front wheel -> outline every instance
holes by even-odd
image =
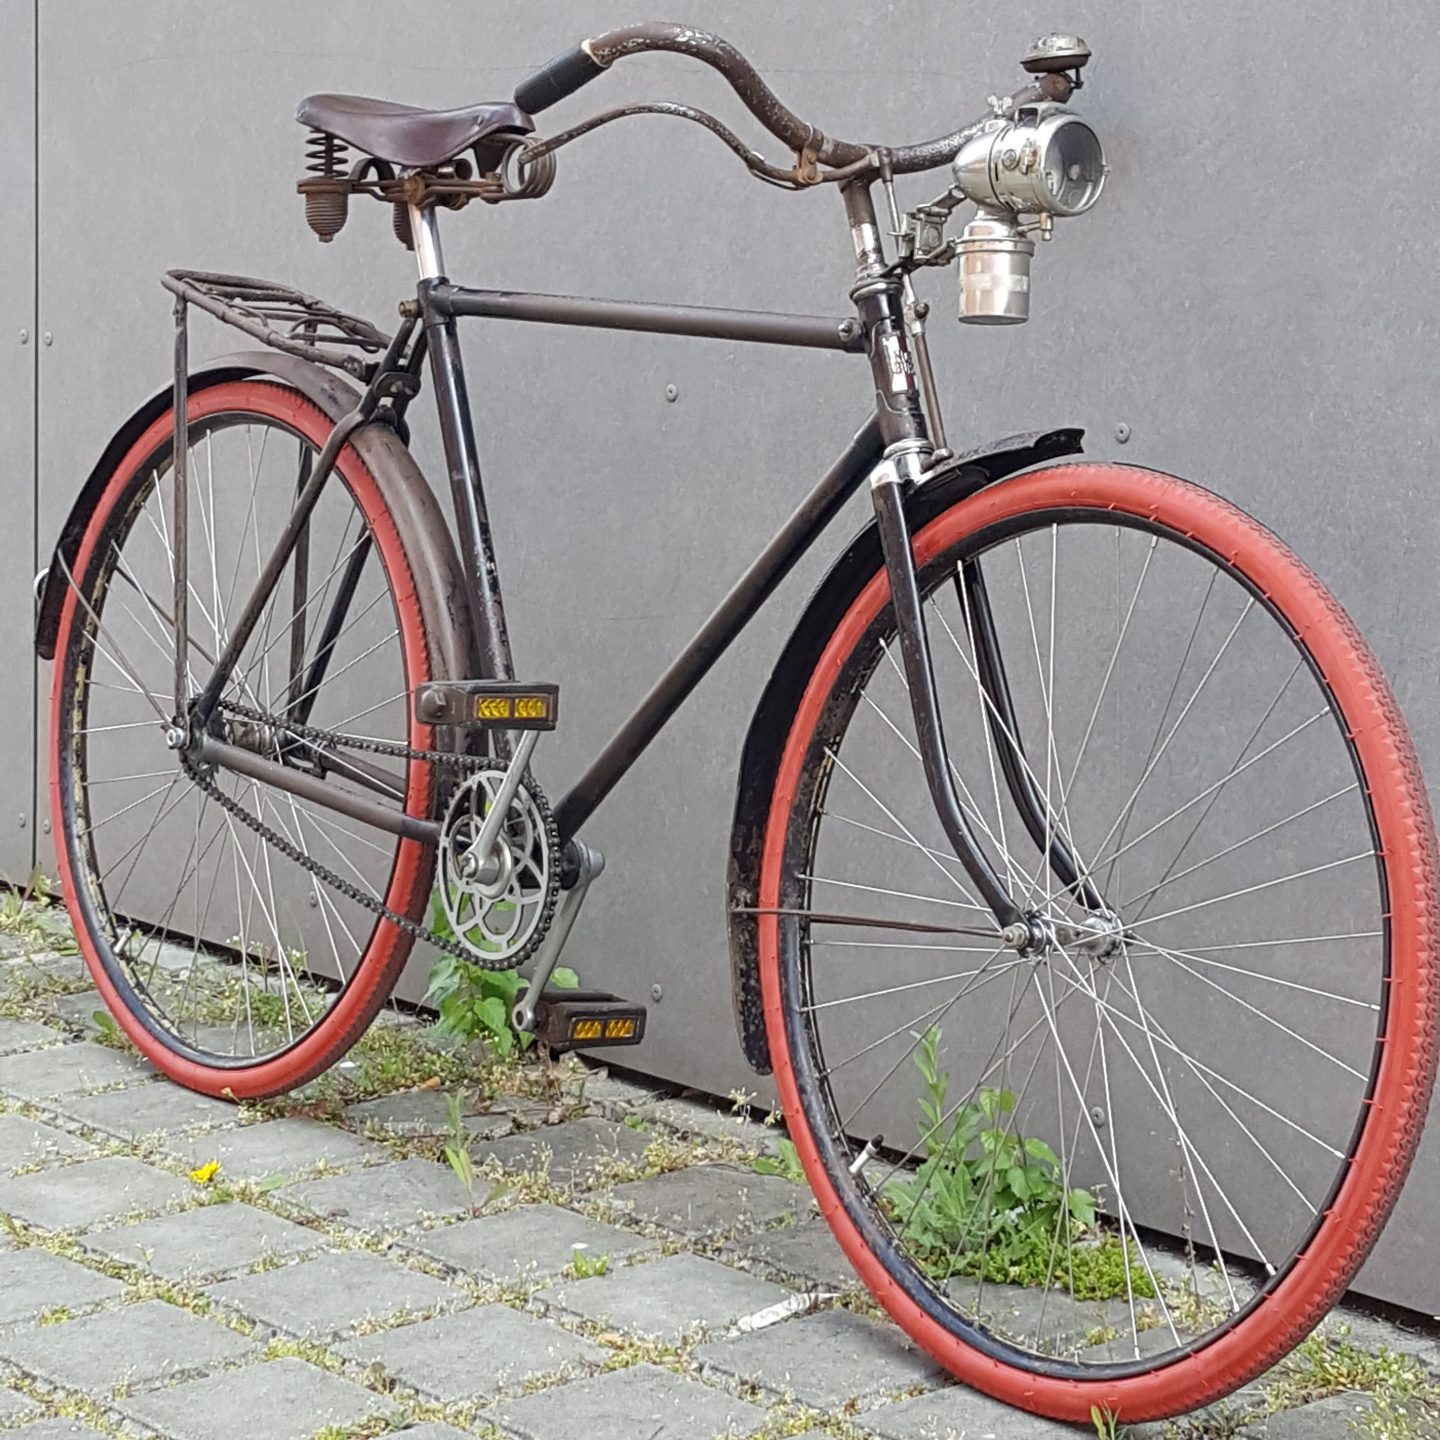
[[[759,961],[768,1040],[788,1125],[827,1220],[869,1290],[906,1332],[960,1379],[1014,1406],[1085,1423],[1095,1406],[1127,1422],[1173,1415],[1219,1398],[1275,1363],[1319,1321],[1358,1270],[1396,1199],[1415,1149],[1435,1079],[1436,840],[1413,745],[1376,662],[1336,601],[1268,531],[1216,496],[1172,477],[1128,467],[1074,464],[1024,474],[959,501],[918,530],[913,542],[954,778],[968,818],[1019,908],[1037,918],[1046,942],[1021,954],[1004,947],[938,825],[923,779],[883,566],[835,619],[784,746],[762,850]],[[977,572],[982,576],[1014,709],[1004,716],[975,653]],[[1022,771],[1044,812],[1039,844],[1011,798]],[[1067,889],[1044,855],[1055,838],[1076,858],[1081,880]]]

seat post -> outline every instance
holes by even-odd
[[[444,278],[445,270],[439,234],[437,213],[435,207],[421,207],[411,204],[408,209],[415,254],[421,281]]]

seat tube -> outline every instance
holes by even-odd
[[[455,317],[438,315],[429,300],[432,286],[446,277],[435,208],[410,206],[408,211],[419,275],[418,299],[426,331],[437,410],[451,490],[474,635],[484,678],[512,679],[514,671],[497,567],[483,489],[473,425]]]

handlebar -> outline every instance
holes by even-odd
[[[674,52],[703,62],[717,70],[763,127],[794,152],[821,165],[846,166],[861,162],[874,153],[876,147],[831,138],[793,113],[777,97],[746,58],[723,38],[696,28],[661,22],[649,22],[613,30],[579,44],[552,59],[520,84],[513,93],[516,105],[534,115],[572,94],[604,72],[618,58],[654,51]],[[932,140],[887,151],[892,173],[915,173],[947,164],[976,129],[973,124]],[[1038,74],[1014,99],[1017,104],[1038,100],[1068,100],[1074,82],[1057,69]]]

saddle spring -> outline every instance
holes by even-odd
[[[301,187],[305,197],[305,211],[307,223],[322,243],[328,243],[344,226],[348,217],[349,182],[346,175],[345,160],[350,147],[343,140],[317,129],[311,129],[306,143],[307,173],[315,178],[303,181]]]

